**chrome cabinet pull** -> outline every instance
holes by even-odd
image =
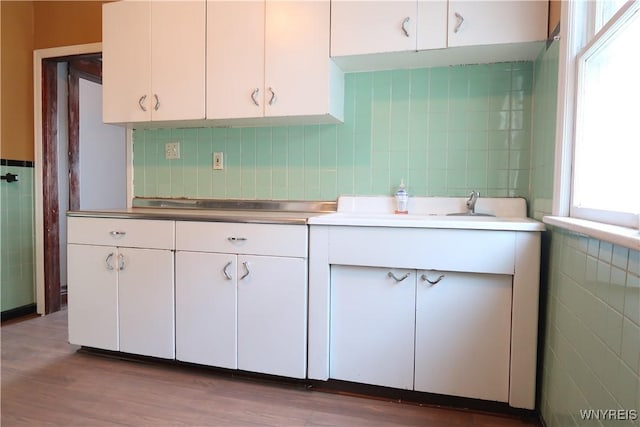
[[[106,258],[105,260],[106,268],[111,271],[115,269],[111,263],[114,254],[112,251]]]
[[[270,87],[267,89],[271,92],[271,96],[270,99],[268,103],[270,105],[272,105],[277,101],[276,94],[272,87]]]
[[[242,263],[246,271],[240,278],[242,280],[249,276],[250,275],[249,262],[246,261]]]
[[[393,279],[398,283],[403,281],[409,277],[411,273],[407,273],[405,274],[401,277],[397,277],[393,272],[389,271],[387,276]]]
[[[406,17],[403,21],[401,27],[403,32],[406,37],[410,37],[410,35],[408,31],[406,26],[410,21],[410,17]]]
[[[257,97],[259,93],[259,88],[257,88],[252,92],[251,97],[251,98],[255,106],[259,106],[259,101],[258,103]]]
[[[155,101],[154,110],[154,111],[158,111],[159,107],[160,107],[160,103],[159,98],[157,94],[154,94]]]
[[[228,237],[227,240],[231,242],[247,241],[246,240],[248,239],[244,237]]]
[[[140,97],[138,102],[140,107],[142,111],[146,112],[147,110],[145,106],[144,107],[144,103],[146,99],[147,95],[146,94]]]
[[[429,279],[426,275],[427,274],[422,274],[421,277],[422,280],[427,282],[432,286],[440,282],[445,276],[444,274],[441,274],[434,280],[433,281]]]
[[[462,23],[463,25],[464,20],[463,16],[456,12],[455,11],[454,15],[456,19],[456,24],[454,28],[454,33],[458,33],[459,29],[460,30]]]
[[[119,254],[118,257],[118,270],[121,271],[125,269],[125,258],[123,254]]]
[[[125,236],[126,234],[126,232],[122,231],[111,231],[110,234],[113,238],[120,238]]]
[[[228,272],[228,269],[232,264],[231,260],[230,262],[229,262],[225,265],[223,269],[223,273],[225,276],[227,280],[232,280],[232,278]]]

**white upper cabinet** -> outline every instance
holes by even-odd
[[[109,3],[103,6],[103,120],[107,123],[121,123],[201,119],[205,118],[205,33],[206,5],[205,0],[175,2],[161,1],[125,1]]]
[[[262,117],[264,113],[264,21],[265,5],[263,1],[223,1],[209,0],[207,6],[207,118],[227,119],[253,117]]]
[[[416,41],[417,3],[413,1],[381,1],[373,2],[351,1],[331,1],[331,56],[338,56],[373,53],[416,50]]]
[[[547,37],[548,0],[500,0],[496,1],[470,0],[465,1],[455,0],[381,0],[333,0],[331,20],[331,56],[344,72],[357,72],[390,69],[447,66],[451,65],[513,61],[535,60],[541,51],[543,42]]]
[[[340,56],[379,53],[411,51],[446,47],[446,23],[447,1],[369,1],[371,2],[332,0],[331,37],[331,56]]]
[[[545,40],[547,36],[548,1],[544,0],[516,1],[471,1],[449,0],[448,34],[448,47],[528,42]]]
[[[258,1],[232,2],[209,0],[207,8],[207,119],[233,119],[287,117],[326,117],[328,122],[342,121],[343,112],[343,74],[329,58],[330,1]]]

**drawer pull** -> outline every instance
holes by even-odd
[[[250,274],[249,264],[246,260],[244,263],[243,261],[243,265],[246,271],[240,278],[242,280],[249,276]]]
[[[223,273],[227,280],[232,280],[232,278],[228,272],[228,268],[232,265],[232,262],[230,261],[225,265],[223,269]]]
[[[125,269],[125,259],[123,254],[119,254],[118,257],[118,270],[121,271]]]
[[[114,255],[114,253],[112,252],[105,258],[105,262],[107,270],[114,270],[114,268],[111,262]]]
[[[228,237],[227,240],[231,242],[245,241],[248,239],[244,237]]]
[[[398,283],[403,281],[409,277],[411,273],[407,273],[401,277],[397,277],[392,271],[388,272],[388,277],[392,278]]]
[[[439,275],[435,280],[431,280],[425,275],[427,274],[422,274],[421,277],[422,280],[427,282],[432,286],[440,282],[445,276],[444,274]]]
[[[120,238],[126,235],[126,232],[122,231],[111,231],[110,234],[113,238]]]

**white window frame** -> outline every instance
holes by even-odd
[[[576,209],[572,205],[572,175],[573,169],[575,128],[577,107],[576,102],[579,56],[596,43],[599,37],[592,39],[595,28],[596,3],[592,1],[569,0],[561,2],[561,13],[560,50],[558,80],[556,138],[554,181],[552,216],[543,217],[544,222],[634,249],[640,251],[640,222],[639,215],[634,215],[630,225],[629,216],[622,214],[622,222],[627,226],[611,225],[610,222],[620,222],[621,218],[616,218],[616,214],[600,211],[587,210],[583,208]],[[606,34],[620,16],[637,12],[640,1],[630,0],[622,6],[612,19],[599,30],[598,34]],[[630,197],[637,197],[637,194],[630,194]]]

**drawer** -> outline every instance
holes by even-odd
[[[174,221],[103,218],[73,217],[68,217],[68,243],[140,248],[161,249],[174,249],[174,242],[175,230]]]
[[[308,249],[307,225],[254,224],[238,223],[176,221],[176,249],[187,251],[279,256],[306,258]]]
[[[331,226],[329,230],[329,264],[335,264],[436,270],[504,274],[514,274],[515,266],[515,231],[505,231],[434,229],[367,227],[351,227]]]

